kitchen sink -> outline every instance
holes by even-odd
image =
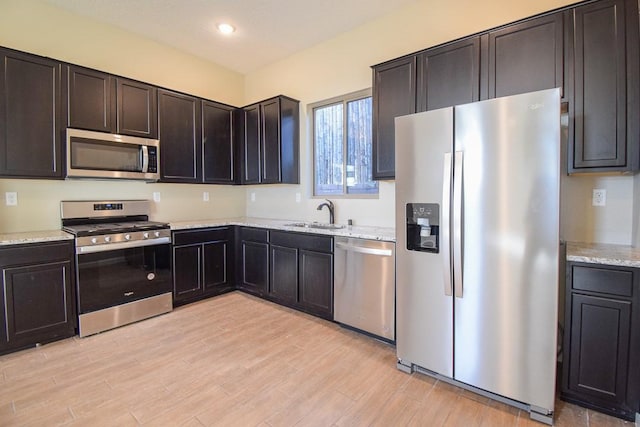
[[[313,222],[313,223],[302,222],[298,222],[294,223],[285,224],[285,226],[305,228],[319,229],[328,230],[333,230],[342,229],[346,227],[343,225],[332,224],[320,223]]]

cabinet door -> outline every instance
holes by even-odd
[[[231,184],[235,182],[235,173],[234,166],[235,162],[233,126],[233,108],[220,104],[208,101],[202,101],[202,131],[203,153],[203,170],[204,182],[210,183]]]
[[[406,57],[374,67],[373,98],[373,131],[372,146],[373,180],[388,179],[393,179],[395,175],[395,132],[394,119],[398,116],[415,113],[416,109],[416,56]]]
[[[2,63],[0,67],[0,175],[22,177],[60,178],[64,176],[62,159],[66,110],[61,100],[63,94],[60,63],[44,58],[8,50],[0,49],[0,59]]]
[[[117,133],[127,135],[151,138],[157,138],[157,92],[156,88],[150,85],[117,77]]]
[[[271,245],[271,277],[269,289],[269,295],[285,303],[292,304],[296,303],[298,299],[298,250],[295,248],[284,247],[275,245]]]
[[[229,284],[228,255],[230,253],[227,241],[217,241],[203,244],[203,281],[204,291],[206,292]]]
[[[424,111],[438,109],[471,102],[479,100],[480,82],[480,37],[472,37],[438,48],[428,50],[418,55],[417,60],[417,111]]]
[[[203,291],[201,277],[201,245],[192,245],[194,246],[173,247],[173,282],[174,288],[173,297],[174,301],[186,300],[201,295]]]
[[[300,250],[300,257],[299,262],[300,268],[300,293],[299,302],[307,309],[315,314],[333,320],[333,255],[331,254]]]
[[[109,74],[74,66],[68,66],[67,74],[68,82],[68,98],[69,112],[68,127],[106,132],[112,133],[116,131],[115,120],[116,115],[115,106],[115,98],[116,94],[115,85],[115,78]]]
[[[593,3],[574,9],[573,19],[574,37],[574,137],[570,139],[569,154],[569,173],[592,170],[631,170],[637,167],[638,145],[638,70],[638,14],[636,1],[608,0]],[[631,16],[635,17],[630,26],[626,20]]]
[[[488,42],[488,98],[493,98],[559,87],[563,89],[563,62],[564,48],[563,17],[562,13],[556,13],[506,27],[489,33]]]
[[[74,313],[73,307],[75,303],[72,298],[71,279],[74,274],[71,261],[54,262],[7,268],[3,269],[4,285],[3,293],[6,299],[4,304],[6,325],[7,343],[10,347],[18,347],[50,340],[55,337],[73,335],[75,321],[73,317]]]
[[[160,90],[158,94],[159,104],[159,138],[161,142],[160,149],[160,169],[162,181],[171,182],[184,182],[193,183],[201,181],[201,143],[200,102],[197,98],[168,91]]]
[[[630,340],[631,302],[572,293],[571,314],[569,372],[569,389],[575,392],[619,405],[625,402],[626,396],[627,379],[629,371],[628,360]]]
[[[243,153],[243,170],[242,183],[247,184],[253,184],[260,183],[261,179],[261,152],[260,133],[261,129],[260,122],[260,106],[258,104],[244,108],[244,130]]]
[[[242,259],[241,280],[241,286],[248,291],[262,295],[267,291],[269,276],[269,247],[268,243],[263,243],[247,241],[242,241],[241,252]]]
[[[281,160],[280,121],[280,102],[278,98],[261,103],[261,110],[262,115],[261,126],[262,160],[262,173],[261,178],[263,183],[277,183],[281,181]]]

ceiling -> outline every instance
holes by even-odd
[[[164,44],[169,45],[241,73],[245,74],[348,31],[417,0],[153,0],[44,0],[49,3],[90,18],[131,31]],[[236,32],[230,36],[224,36],[216,31],[216,24],[226,21],[236,27]]]

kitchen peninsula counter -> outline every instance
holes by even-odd
[[[592,243],[567,242],[567,260],[570,261],[588,263],[640,268],[640,249],[627,245]]]
[[[308,221],[284,220],[246,217],[244,218],[235,218],[169,222],[172,230],[181,230],[212,227],[226,226],[230,225],[263,228],[288,231],[328,235],[395,242],[395,229],[387,227],[363,226],[350,226],[344,225],[344,228],[334,229],[327,229],[297,226],[291,225],[297,223],[314,224]]]

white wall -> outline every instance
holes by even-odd
[[[419,0],[409,6],[250,74],[246,76],[246,103],[262,99],[276,93],[283,93],[301,100],[301,153],[302,165],[301,184],[297,186],[250,187],[247,196],[247,213],[251,216],[278,217],[327,221],[327,211],[318,212],[315,208],[322,200],[312,197],[312,153],[307,112],[307,104],[366,88],[371,86],[371,65],[522,18],[570,4],[575,1],[551,0],[531,2],[458,0],[447,2]],[[562,236],[566,240],[630,244],[632,237],[633,198],[633,178],[628,176],[573,176],[563,178]],[[337,207],[336,221],[344,223],[351,217],[356,224],[394,226],[394,208],[395,186],[393,181],[380,182],[380,195],[378,199],[368,200],[334,199]],[[607,188],[607,207],[591,207],[591,192],[593,188]],[[296,203],[296,193],[301,193],[301,203]],[[251,202],[251,193],[255,193],[255,202]]]
[[[241,105],[244,100],[244,76],[219,66],[114,27],[102,24],[36,0],[0,0],[0,45],[97,69],[233,105]],[[16,207],[5,206],[4,200],[0,200],[0,233],[60,228],[59,201],[71,199],[137,198],[151,199],[154,191],[161,191],[161,202],[154,205],[153,220],[183,220],[243,216],[245,212],[245,190],[241,187],[209,185],[148,184],[138,182],[23,180],[0,179],[0,196],[9,191],[17,191],[19,203]],[[210,191],[210,203],[202,202],[202,191]]]

